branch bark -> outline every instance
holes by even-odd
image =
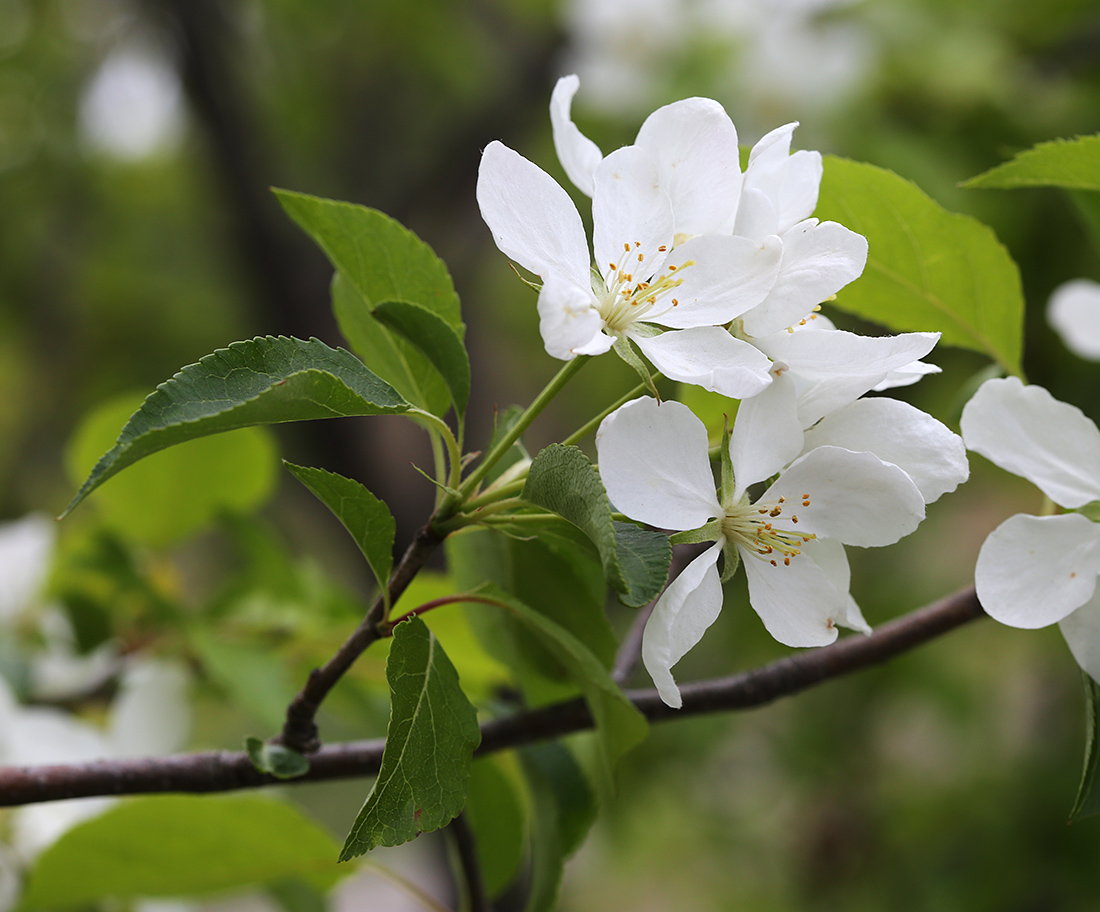
[[[212,752],[134,760],[110,760],[70,765],[0,768],[0,808],[69,798],[173,792],[202,793],[372,775],[378,772],[385,741],[373,740],[325,746],[310,757],[311,770],[297,780],[280,780],[257,771],[244,752]],[[801,652],[753,670],[726,677],[682,685],[683,708],[677,711],[665,705],[653,689],[626,691],[628,697],[651,722],[706,713],[750,709],[799,692],[836,677],[879,664],[984,615],[972,586],[880,627],[869,637],[851,636],[823,648]],[[490,753],[591,728],[594,723],[584,700],[577,699],[485,722],[478,754]]]

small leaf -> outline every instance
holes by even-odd
[[[608,779],[618,759],[644,739],[648,730],[648,723],[611,678],[604,666],[588,648],[564,628],[492,583],[485,583],[472,591],[469,595],[487,598],[501,605],[529,626],[569,671],[573,680],[583,693],[596,725],[596,732],[605,773]]]
[[[297,751],[282,745],[269,743],[255,737],[248,737],[245,742],[246,751],[254,767],[258,770],[281,779],[290,779],[299,777],[309,772],[310,764],[307,758]]]
[[[514,880],[523,860],[527,822],[524,805],[507,763],[509,757],[489,756],[476,759],[472,765],[465,813],[475,837],[475,843],[487,894],[495,898]]]
[[[1055,186],[1075,190],[1100,190],[1100,134],[1045,142],[1017,154],[1016,157],[962,183],[961,186],[970,189],[1010,189],[1043,186]]]
[[[943,343],[986,353],[1011,373],[1020,373],[1024,303],[1018,268],[990,228],[967,216],[947,212],[912,183],[887,170],[826,155],[819,203],[815,214],[822,219],[832,219],[867,237],[870,254],[862,277],[839,292],[833,305],[897,331],[941,331]]]
[[[438,372],[446,384],[458,415],[463,416],[469,399],[471,377],[469,359],[459,331],[438,315],[420,305],[402,301],[388,301],[377,304],[372,315],[385,326],[394,331],[421,352]]]
[[[122,901],[138,898],[201,896],[214,891],[299,877],[318,889],[328,889],[343,873],[332,860],[337,846],[327,832],[290,805],[262,797],[153,796],[128,800],[72,828],[40,855],[29,872],[29,883],[20,908],[26,912],[78,906],[91,907],[109,898]]]
[[[316,339],[308,341],[271,336],[235,343],[202,358],[159,386],[126,423],[114,447],[101,458],[67,509],[66,514],[105,480],[144,457],[178,443],[237,428],[301,420],[402,413],[410,406],[394,389],[366,368],[354,355],[342,349],[333,349]]]
[[[396,625],[387,668],[391,697],[391,715],[379,774],[340,852],[340,861],[347,861],[380,845],[395,846],[446,825],[462,810],[466,797],[466,785],[472,753],[481,740],[476,714],[459,685],[458,675],[436,639],[421,620],[414,616]]]
[[[1085,750],[1082,774],[1077,796],[1069,816],[1070,822],[1100,813],[1100,789],[1098,781],[1098,771],[1100,771],[1100,685],[1082,670],[1082,676],[1086,698],[1085,735]]]
[[[671,549],[664,534],[613,521],[611,507],[598,472],[582,451],[575,447],[552,444],[541,451],[533,460],[522,495],[523,499],[558,514],[575,525],[587,535],[599,552],[608,581],[615,588],[624,604],[633,607],[645,605],[659,594],[665,582],[671,558]]]
[[[393,565],[393,550],[396,528],[394,519],[386,504],[377,498],[359,482],[320,468],[304,467],[284,462],[287,469],[331,511],[349,532],[364,555],[382,590],[386,592]]]

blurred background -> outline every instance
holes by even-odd
[[[144,394],[184,365],[236,339],[279,333],[342,343],[328,304],[329,265],[279,210],[271,185],[375,206],[410,227],[448,263],[463,303],[474,374],[469,445],[485,441],[496,410],[528,401],[558,367],[541,349],[533,293],[515,278],[481,222],[473,194],[481,148],[499,138],[567,183],[553,155],[546,105],[558,75],[580,74],[574,118],[607,151],[630,141],[649,110],[690,94],[722,101],[747,146],[777,125],[799,120],[794,145],[870,162],[910,178],[945,207],[986,220],[1019,262],[1028,305],[1025,367],[1029,378],[1100,419],[1100,367],[1068,354],[1044,320],[1052,288],[1080,275],[1099,280],[1100,205],[1088,195],[1049,190],[962,191],[957,184],[1037,142],[1100,129],[1100,4],[1083,0],[454,0],[0,0],[0,521],[58,514]],[[1053,910],[1097,907],[1100,823],[1064,824],[1078,780],[1083,733],[1079,674],[1056,630],[1023,632],[980,621],[896,662],[750,714],[664,723],[623,765],[619,790],[567,872],[562,909],[876,909]],[[392,506],[401,547],[431,510],[432,490],[411,465],[430,466],[430,449],[416,427],[397,418],[322,422],[222,438],[113,481],[59,527],[34,520],[2,527],[11,556],[0,568],[0,670],[19,699],[102,720],[118,697],[117,664],[138,653],[179,663],[189,679],[187,746],[237,748],[245,734],[268,735],[307,669],[343,639],[369,593],[368,572],[333,521],[278,465],[278,456],[355,476]],[[852,554],[854,593],[875,625],[967,585],[983,537],[1012,512],[1038,509],[1039,492],[972,456],[973,481],[933,506],[920,532],[888,551]],[[735,582],[721,620],[677,671],[682,680],[750,667],[786,653],[767,638]],[[570,431],[635,381],[614,358],[588,368],[530,434],[531,450]],[[329,740],[384,734],[383,655],[374,655],[335,696],[324,726]],[[953,426],[984,359],[947,348],[931,356],[945,371],[898,393]],[[362,783],[289,791],[342,837],[367,789]],[[874,331],[834,312],[839,325]]]

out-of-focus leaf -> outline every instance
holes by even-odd
[[[270,336],[229,345],[188,366],[157,388],[126,423],[114,447],[102,456],[65,512],[71,511],[87,495],[113,475],[151,453],[193,439],[248,426],[324,418],[403,413],[410,405],[390,386],[366,368],[353,354],[341,349],[333,349],[316,339],[308,341]]]
[[[387,587],[393,564],[393,547],[396,529],[395,521],[386,504],[376,497],[360,483],[324,469],[299,466],[286,462],[287,469],[320,500],[329,508],[349,532],[364,555],[381,588]]]
[[[984,352],[1012,373],[1020,373],[1024,303],[1018,268],[990,228],[968,216],[947,212],[912,183],[887,170],[827,155],[816,216],[834,220],[868,238],[869,258],[862,277],[840,291],[833,305],[896,331],[941,331],[942,343]]]
[[[582,451],[575,447],[552,444],[539,452],[532,463],[522,496],[525,500],[558,514],[578,527],[589,537],[599,551],[607,579],[619,594],[623,603],[633,607],[645,605],[659,594],[666,580],[671,557],[671,548],[664,534],[613,521],[611,507],[598,472]]]
[[[486,889],[490,896],[497,896],[514,880],[524,856],[527,820],[525,810],[513,777],[506,765],[507,759],[499,755],[478,758],[472,764],[465,813],[475,837],[476,848]]]
[[[1100,783],[1097,776],[1100,771],[1100,685],[1086,673],[1082,672],[1086,699],[1085,734],[1085,749],[1082,776],[1077,795],[1069,816],[1070,822],[1100,813]]]
[[[963,182],[961,186],[970,189],[982,189],[986,188],[1009,189],[1043,186],[1055,186],[1073,190],[1100,190],[1100,134],[1045,142],[1017,154],[1014,158]]]
[[[148,458],[99,494],[95,505],[104,523],[126,539],[156,546],[169,545],[205,528],[224,512],[248,512],[261,504],[274,488],[278,451],[269,430],[256,427],[236,430],[222,435],[192,440]],[[94,467],[99,457],[115,443],[119,429],[143,402],[143,393],[125,395],[105,402],[84,418],[69,444],[66,456],[68,476],[78,486]]]
[[[276,729],[282,726],[287,705],[296,693],[296,688],[280,656],[259,644],[228,639],[214,628],[196,626],[190,632],[190,644],[197,652],[207,673],[227,691],[232,701],[250,713],[267,728]]]
[[[303,775],[309,771],[310,767],[308,759],[297,751],[279,744],[272,744],[255,737],[248,737],[245,742],[246,751],[257,770],[282,779],[292,779]]]
[[[439,643],[419,618],[414,616],[396,625],[387,668],[391,697],[391,715],[379,775],[347,837],[340,855],[341,862],[363,854],[379,845],[396,846],[448,824],[463,809],[471,755],[481,739],[475,711],[459,685],[458,676]]]
[[[214,891],[299,877],[318,889],[328,889],[343,873],[334,862],[337,847],[331,836],[290,805],[256,796],[212,797],[184,796],[157,796],[131,799],[69,830],[37,859],[29,873],[29,883],[20,908],[27,912],[93,905],[109,898],[125,901],[137,898],[200,896]]]

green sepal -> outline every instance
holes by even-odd
[[[719,451],[721,474],[721,485],[719,493],[719,501],[724,507],[732,504],[735,491],[735,478],[732,463],[732,457],[730,449],[731,425],[728,416],[724,416],[723,423],[723,429]]]
[[[736,572],[740,564],[741,558],[740,553],[735,545],[729,541],[725,541],[722,548],[723,560],[723,568],[720,577],[720,582],[724,583],[730,580]]]
[[[1071,822],[1100,813],[1100,787],[1098,787],[1098,771],[1100,771],[1100,685],[1089,675],[1082,670],[1082,680],[1085,691],[1086,712],[1085,717],[1085,749],[1083,762],[1082,775],[1075,801],[1069,815],[1069,822]]]
[[[259,771],[281,779],[293,779],[306,774],[311,767],[307,758],[299,752],[279,744],[269,743],[255,737],[248,737],[245,741],[245,749],[254,767]]]
[[[696,529],[683,531],[670,536],[669,540],[671,544],[689,544],[719,541],[722,537],[721,520],[716,518]]]
[[[635,350],[633,342],[625,335],[616,336],[613,348],[616,354],[627,364],[638,373],[650,394],[660,401],[660,396],[653,381],[650,370],[642,359],[639,353]]]
[[[1100,522],[1100,501],[1093,501],[1073,511],[1082,515],[1091,521],[1096,522]]]

